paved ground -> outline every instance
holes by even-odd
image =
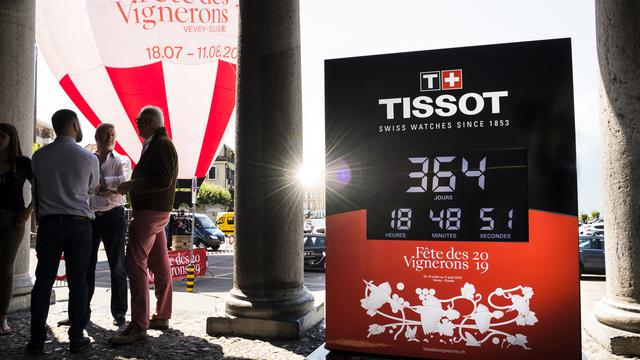
[[[43,359],[76,358],[81,359],[235,359],[303,359],[324,342],[324,322],[310,331],[301,339],[296,341],[268,341],[231,337],[211,337],[205,333],[205,324],[207,316],[223,310],[226,293],[232,287],[232,253],[222,250],[208,255],[210,273],[196,282],[196,293],[187,293],[181,281],[174,282],[174,310],[171,331],[149,331],[150,340],[132,345],[116,347],[108,346],[107,339],[117,332],[108,310],[109,294],[109,273],[104,253],[100,254],[97,272],[97,286],[92,307],[92,321],[86,330],[94,342],[91,351],[73,357],[68,351],[67,327],[56,327],[57,321],[67,317],[68,291],[64,286],[55,288],[58,302],[51,306],[48,322],[50,328],[49,341],[46,345],[47,354],[36,358]],[[24,353],[24,345],[28,339],[30,316],[28,310],[8,315],[15,332],[10,336],[0,337],[0,359],[16,359],[29,358]],[[604,276],[587,276],[581,282],[582,317],[590,316],[594,304],[605,292]],[[588,360],[629,359],[610,355],[583,331],[583,352]],[[318,299],[324,299],[324,273],[305,273],[305,283]],[[31,258],[31,267],[35,269],[35,259]]]
[[[88,335],[94,342],[90,351],[73,357],[68,351],[67,327],[56,327],[57,321],[67,318],[68,292],[65,288],[57,288],[56,292],[58,299],[57,303],[51,306],[48,322],[49,330],[49,340],[45,346],[48,353],[34,358],[45,359],[76,358],[81,359],[185,359],[302,359],[324,342],[324,327],[318,326],[298,341],[266,341],[233,337],[212,337],[207,335],[205,329],[206,318],[217,310],[223,308],[223,294],[190,294],[183,292],[175,292],[174,297],[175,305],[171,325],[173,329],[166,331],[149,330],[150,340],[131,345],[116,347],[110,347],[106,340],[117,332],[118,328],[112,325],[112,319],[108,311],[109,292],[102,288],[97,289],[92,306],[92,322],[87,328]],[[24,354],[24,345],[28,339],[30,314],[26,310],[9,316],[15,334],[0,338],[0,358],[13,359],[33,358]]]
[[[228,291],[232,286],[232,253],[222,248],[222,251],[210,252],[208,258],[209,263],[207,276],[197,279],[194,293],[187,293],[185,284],[181,280],[174,281],[173,316],[171,324],[172,329],[167,331],[149,330],[149,341],[126,346],[112,347],[107,343],[108,338],[116,334],[119,329],[111,324],[113,320],[109,312],[110,287],[109,272],[104,252],[100,252],[96,275],[96,290],[92,304],[92,318],[87,330],[88,335],[93,341],[92,350],[73,357],[68,350],[67,327],[60,327],[56,325],[58,321],[67,318],[68,296],[68,288],[62,284],[55,288],[57,303],[51,306],[47,323],[49,327],[49,340],[45,347],[48,353],[43,356],[33,357],[24,355],[24,345],[28,340],[30,315],[27,310],[8,315],[10,323],[14,331],[13,335],[0,337],[0,359],[59,359],[63,358],[94,359],[252,359],[303,359],[324,342],[324,323],[306,333],[304,337],[296,341],[287,341],[279,340],[269,341],[232,337],[212,337],[206,334],[205,326],[207,317],[224,310],[224,299]],[[318,300],[324,300],[324,273],[305,273],[305,282]],[[31,272],[34,273],[36,263],[34,251],[32,249]]]
[[[595,276],[583,276],[581,280],[581,296],[582,324],[585,324],[585,318],[592,315],[592,311],[595,303],[603,297],[606,291],[605,286],[605,277],[603,276],[593,275]],[[585,332],[583,327],[582,332],[582,349],[584,357],[589,360],[607,360],[630,359],[637,359],[637,358],[613,356],[603,348]]]

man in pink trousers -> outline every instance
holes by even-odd
[[[162,330],[168,329],[172,310],[172,281],[167,252],[167,241],[164,229],[169,219],[173,207],[178,169],[178,160],[176,150],[165,129],[162,110],[153,106],[146,106],[140,112],[136,120],[139,135],[145,140],[139,162],[134,169],[130,181],[119,184],[118,193],[129,193],[133,211],[133,219],[129,225],[129,239],[126,250],[126,269],[130,284],[131,298],[131,322],[127,328],[110,339],[111,344],[127,344],[146,339],[146,332],[148,328]],[[155,294],[157,301],[156,314],[150,319],[148,278],[147,268],[154,274]]]

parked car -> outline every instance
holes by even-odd
[[[219,249],[219,248],[225,241],[225,235],[212,221],[206,214],[196,213],[195,218],[194,246],[199,247],[200,244],[214,251]],[[168,243],[169,248],[171,245],[171,235],[191,235],[191,225],[192,219],[190,214],[186,213],[180,213],[172,212],[166,228]]]
[[[604,235],[604,227],[605,227],[604,223],[601,219],[600,221],[595,221],[591,223],[587,224],[582,224],[579,228],[579,235],[581,236]]]
[[[580,231],[579,234],[581,236],[604,236],[604,230],[583,230],[585,231]]]
[[[604,246],[605,238],[601,236],[579,236],[579,265],[580,273],[586,273],[605,274],[605,255]]]
[[[304,233],[307,233],[320,232],[315,230],[317,229],[326,227],[325,226],[325,218],[315,218],[311,219],[308,219],[304,221],[304,227],[303,229]]]
[[[235,230],[235,219],[234,212],[221,212],[216,215],[216,220],[215,222],[218,227],[224,234],[229,235],[234,234]]]
[[[303,227],[303,231],[305,234],[310,233],[312,232],[313,228],[313,226],[310,220],[306,220],[308,221],[305,221]]]
[[[326,249],[325,234],[304,234],[304,270],[326,270]]]

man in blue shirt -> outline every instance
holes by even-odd
[[[91,303],[95,290],[95,275],[100,243],[103,242],[109,266],[111,278],[111,311],[115,326],[124,325],[126,312],[128,308],[127,291],[127,279],[125,267],[125,209],[126,197],[116,192],[118,184],[129,180],[131,173],[131,161],[127,156],[121,155],[114,150],[116,142],[116,129],[114,125],[109,123],[102,123],[96,128],[95,135],[97,150],[94,154],[98,159],[100,164],[100,189],[90,197],[90,205],[95,214],[95,218],[92,222],[92,247],[87,275],[89,310],[89,319],[91,314]],[[65,325],[70,325],[70,318],[58,322],[58,326]]]
[[[82,140],[82,132],[79,121],[74,111],[64,109],[53,113],[52,124],[57,136],[54,142],[42,148],[33,155],[32,166],[34,178],[32,188],[37,219],[39,224],[36,242],[37,259],[36,278],[31,297],[31,337],[26,350],[31,353],[43,353],[46,336],[46,320],[48,315],[50,294],[57,272],[60,259],[63,252],[65,256],[66,270],[69,288],[69,317],[72,323],[69,329],[70,349],[72,353],[80,352],[90,347],[90,340],[84,336],[84,329],[88,320],[88,294],[86,277],[91,248],[91,224],[94,214],[89,205],[90,196],[99,186],[99,163],[97,157],[76,144]]]

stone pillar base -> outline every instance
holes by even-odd
[[[295,317],[312,311],[314,300],[314,295],[304,286],[296,289],[278,290],[271,291],[270,296],[259,296],[255,294],[247,294],[240,290],[234,287],[229,293],[225,306],[225,313],[231,316],[246,318],[259,318],[263,319]]]
[[[30,309],[31,296],[31,292],[20,294],[14,294],[9,305],[8,313],[12,313],[18,311]],[[56,301],[55,290],[52,290],[50,298],[50,304],[54,304]]]
[[[324,319],[324,301],[320,301],[315,303],[311,311],[301,316],[266,319],[248,318],[235,317],[222,313],[208,318],[206,329],[208,335],[213,336],[252,336],[262,338],[299,339],[301,335]]]
[[[585,318],[584,329],[594,340],[612,354],[623,356],[640,356],[640,334],[617,329],[604,324],[598,321],[593,315],[590,315]]]
[[[640,331],[640,305],[634,303],[628,302],[615,301],[605,297],[604,299],[596,303],[594,310],[594,315],[598,321],[606,325],[619,329],[627,331],[636,332]]]

